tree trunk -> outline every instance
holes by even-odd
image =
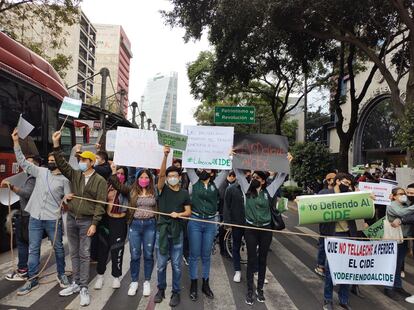
[[[350,140],[348,139],[341,139],[340,143],[339,152],[338,163],[337,161],[338,166],[338,168],[337,166],[339,172],[343,172],[348,173],[349,171],[348,163],[349,157]]]

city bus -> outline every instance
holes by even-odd
[[[41,57],[8,36],[0,31],[0,181],[21,171],[18,166],[14,155],[11,134],[18,122],[20,114],[35,127],[29,137],[22,142],[22,149],[25,154],[40,155],[41,158],[46,159],[48,154],[52,149],[52,143],[51,136],[54,131],[58,130],[63,122],[64,117],[58,114],[63,97],[68,95],[68,91],[60,77],[50,64]],[[83,105],[79,119],[99,120],[101,113],[105,113],[107,128],[119,126],[130,127],[134,126],[122,116],[101,109],[95,106]],[[74,122],[70,117],[62,130],[62,148],[68,156],[76,141]],[[6,221],[10,220],[7,206],[0,205],[0,252],[7,250],[9,246],[9,237]]]

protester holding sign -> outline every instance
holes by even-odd
[[[201,257],[202,265],[202,292],[210,299],[214,298],[214,294],[211,290],[209,283],[210,265],[212,248],[217,229],[217,224],[209,224],[204,222],[190,221],[188,224],[188,233],[190,253],[189,260],[191,284],[190,291],[190,296],[191,300],[196,301],[198,297],[197,287],[198,277],[198,261]],[[187,171],[192,187],[192,210],[191,218],[202,219],[208,221],[216,221],[216,217],[218,209],[219,199],[219,193],[218,188],[226,181],[227,172],[222,170],[216,178],[216,171],[209,169],[202,169],[198,175],[198,177],[194,169],[188,168]]]
[[[104,206],[100,203],[77,199],[71,195],[66,199],[70,200],[68,204],[67,227],[69,246],[71,254],[73,274],[73,283],[67,288],[59,292],[59,296],[68,296],[80,292],[80,306],[88,306],[90,302],[90,297],[88,289],[91,238],[96,232],[97,225],[105,212]],[[57,167],[61,170],[62,174],[70,180],[73,194],[77,196],[100,201],[106,201],[107,195],[107,185],[105,179],[96,173],[93,168],[93,165],[96,160],[95,154],[89,151],[85,151],[80,154],[79,170],[74,170],[64,158],[64,154],[60,147],[61,132],[57,131],[52,136],[54,151]]]
[[[286,173],[279,173],[270,185],[266,185],[267,173],[260,171],[254,171],[250,185],[244,176],[243,171],[239,169],[235,169],[236,177],[241,187],[244,197],[244,204],[246,225],[254,227],[271,228],[271,222],[272,218],[270,208],[274,201],[273,199],[278,189],[285,180]],[[265,298],[263,292],[263,288],[265,279],[267,255],[269,250],[272,238],[272,233],[268,231],[264,231],[249,229],[245,229],[245,238],[247,246],[248,257],[247,274],[247,289],[246,304],[253,305],[254,301],[253,280],[254,273],[258,268],[258,273],[257,294],[256,298],[258,302],[265,302]]]
[[[39,167],[26,160],[21,150],[19,142],[18,130],[16,128],[12,135],[14,146],[14,150],[17,161],[24,171],[36,178],[34,189],[25,209],[30,214],[29,225],[29,236],[28,281],[18,291],[18,295],[25,295],[38,287],[39,283],[38,276],[39,270],[41,245],[44,233],[45,231],[54,246],[55,255],[57,264],[58,282],[62,288],[68,287],[70,283],[65,274],[65,254],[62,240],[63,232],[61,216],[61,201],[65,194],[70,194],[70,187],[68,179],[64,177],[57,167],[52,153],[48,158],[48,168]]]
[[[114,163],[111,165],[113,174],[108,181],[118,192],[129,197],[129,206],[136,209],[129,209],[127,212],[127,220],[129,227],[129,238],[131,257],[130,265],[131,275],[131,281],[128,292],[128,296],[134,296],[138,288],[138,283],[140,267],[141,254],[143,251],[144,261],[144,274],[143,295],[148,297],[151,293],[150,284],[154,263],[153,253],[156,233],[156,225],[155,214],[149,211],[156,211],[156,194],[154,185],[153,176],[148,169],[139,169],[136,180],[132,185],[127,185],[119,179],[118,171]]]
[[[165,297],[166,281],[166,269],[169,259],[171,260],[172,272],[172,294],[169,306],[174,307],[180,303],[181,279],[181,271],[183,240],[183,225],[181,217],[189,217],[191,214],[191,204],[188,192],[180,187],[180,170],[173,165],[166,169],[167,159],[171,149],[165,145],[163,159],[160,170],[157,186],[159,193],[159,211],[170,215],[160,215],[157,225],[156,241],[158,284],[158,291],[154,298],[154,303],[161,303]]]
[[[386,214],[386,218],[389,222],[393,222],[397,218],[401,218],[408,215],[414,213],[414,206],[408,207],[407,203],[409,202],[407,198],[404,188],[397,187],[392,190],[391,199],[391,204],[387,207]],[[406,298],[412,296],[402,286],[401,274],[403,262],[408,248],[408,242],[409,241],[405,240],[397,245],[398,250],[397,253],[397,263],[395,273],[395,279],[393,287],[386,287],[384,290],[385,295],[395,300],[398,300],[397,294],[401,296]],[[402,225],[401,228],[403,237],[408,237],[410,230],[410,225]]]

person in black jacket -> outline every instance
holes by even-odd
[[[106,180],[112,175],[112,172],[111,167],[108,161],[109,160],[107,152],[102,150],[99,150],[96,154],[96,161],[94,166],[94,170]]]

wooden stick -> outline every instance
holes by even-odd
[[[62,130],[68,118],[68,115],[67,115],[59,131],[63,131]]]

